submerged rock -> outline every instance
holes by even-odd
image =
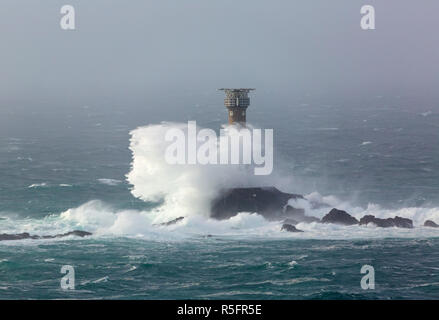
[[[42,238],[58,238],[62,237],[71,236],[71,235],[76,236],[83,237],[92,235],[92,233],[84,231],[76,230],[62,234],[60,234],[53,236],[45,236]]]
[[[413,223],[411,219],[404,218],[397,216],[393,218],[381,219],[383,218],[376,218],[375,216],[371,215],[366,215],[360,219],[360,225],[366,225],[370,223],[372,223],[379,227],[388,228],[388,227],[409,228],[413,228]]]
[[[184,219],[184,217],[179,217],[177,218],[167,222],[158,224],[160,226],[167,226],[175,224]]]
[[[357,219],[346,212],[342,210],[339,210],[335,208],[333,208],[330,212],[323,217],[321,221],[323,223],[330,223],[344,225],[354,225],[360,223]]]
[[[303,231],[298,229],[294,226],[290,224],[283,224],[281,230],[281,231],[294,232],[305,232]]]
[[[430,220],[426,220],[424,223],[424,226],[428,227],[439,228],[439,225],[434,222],[435,221]]]
[[[73,235],[74,236],[84,237],[87,236],[92,235],[92,233],[84,231],[76,230],[62,234],[50,235],[43,236],[33,235],[28,234],[30,233],[9,234],[0,234],[0,241],[13,240],[34,239],[49,239],[65,237]]]
[[[289,199],[303,199],[303,196],[295,194],[285,193],[274,187],[254,187],[250,188],[234,188],[223,190],[217,198],[212,201],[211,208],[211,217],[219,220],[231,218],[240,212],[256,212],[269,220],[282,220],[299,213],[304,214],[303,209],[299,209],[289,210],[288,212],[284,211],[284,207],[286,206]]]
[[[31,239],[37,239],[40,237],[38,236],[32,236],[28,233],[20,233],[18,234],[0,234],[0,241],[10,240],[14,240]]]

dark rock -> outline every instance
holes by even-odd
[[[63,237],[70,236],[74,236],[83,237],[92,235],[92,233],[84,231],[76,230],[62,234],[55,235],[54,237],[58,238]]]
[[[394,222],[396,227],[403,228],[413,228],[413,222],[411,219],[399,217],[400,216],[395,216],[395,218],[393,218]]]
[[[10,234],[0,234],[0,241],[11,240],[35,239],[49,239],[65,237],[73,235],[73,236],[77,236],[82,237],[92,235],[92,233],[84,231],[76,230],[62,234],[52,235],[43,236],[33,235],[28,234],[30,233]]]
[[[184,219],[184,217],[179,217],[177,218],[167,222],[158,224],[160,226],[167,226],[175,224]]]
[[[354,225],[359,223],[359,221],[346,212],[342,210],[340,210],[333,208],[330,212],[323,217],[321,221],[323,223],[330,223],[344,225]]]
[[[384,219],[376,218],[375,216],[371,215],[364,215],[360,220],[360,225],[366,225],[370,223],[372,223],[376,225],[377,226],[385,228],[394,226],[393,221],[390,219]]]
[[[430,220],[426,220],[424,224],[424,226],[429,227],[438,228],[439,226],[439,225],[434,222],[435,221]]]
[[[360,219],[360,225],[366,225],[370,223],[372,223],[379,227],[388,228],[388,227],[409,228],[413,228],[413,224],[412,220],[405,218],[395,216],[395,218],[386,218],[388,219],[376,218],[375,216],[371,215],[366,215]]]
[[[31,239],[36,239],[40,237],[36,236],[32,236],[28,233],[21,233],[19,234],[0,234],[0,241],[9,240],[14,240]]]
[[[305,232],[303,231],[298,229],[294,226],[290,224],[283,224],[281,230],[281,231],[294,232]]]
[[[289,217],[289,215],[293,215],[292,212],[284,212],[284,208],[289,199],[303,199],[303,196],[295,194],[285,193],[280,191],[276,188],[272,187],[256,187],[252,188],[234,188],[223,190],[217,198],[212,201],[211,208],[211,217],[217,219],[227,219],[234,216],[240,212],[256,212],[269,220],[282,220]],[[300,212],[303,214],[303,209],[295,209],[294,215]]]

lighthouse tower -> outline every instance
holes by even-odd
[[[228,109],[228,116],[229,124],[233,124],[237,123],[238,124],[245,125],[246,119],[246,110],[250,104],[250,100],[248,96],[249,92],[256,89],[244,88],[235,89],[231,88],[222,88],[218,90],[225,91],[226,96],[224,100],[225,107]]]

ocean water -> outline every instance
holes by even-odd
[[[275,165],[273,175],[258,180],[239,168],[220,170],[197,166],[176,168],[165,167],[160,157],[161,145],[157,137],[163,130],[162,120],[182,123],[196,119],[200,126],[218,130],[226,116],[221,98],[214,93],[195,102],[191,100],[176,111],[165,104],[160,110],[140,107],[85,105],[55,108],[51,106],[37,108],[39,112],[29,112],[29,106],[0,109],[0,233],[27,232],[40,235],[53,235],[78,229],[93,232],[92,237],[40,240],[0,241],[0,298],[51,299],[68,298],[91,299],[175,299],[184,298],[207,299],[439,299],[439,230],[422,226],[427,218],[439,222],[439,149],[437,145],[439,129],[439,110],[401,97],[378,97],[356,104],[306,99],[284,102],[269,107],[263,97],[253,100],[248,113],[249,120],[255,127],[274,128]],[[402,216],[413,220],[416,228],[409,230],[356,226],[350,227],[302,223],[297,226],[304,233],[296,234],[281,232],[279,223],[266,221],[255,213],[241,213],[228,221],[214,221],[208,218],[206,202],[221,185],[271,184],[284,191],[304,194],[309,199],[318,199],[360,218],[367,213],[382,217]],[[75,270],[75,290],[65,292],[60,286],[62,265],[72,265]],[[360,285],[362,266],[368,264],[375,268],[375,290],[363,290]],[[321,218],[329,208],[311,209],[307,200],[292,204],[306,209],[307,214]],[[186,217],[182,223],[167,227],[155,225],[180,216]]]

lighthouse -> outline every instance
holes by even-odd
[[[229,88],[221,88],[220,91],[224,91],[226,96],[224,100],[225,107],[228,109],[228,120],[229,124],[238,124],[245,125],[246,121],[246,110],[250,104],[250,99],[248,96],[248,92],[255,90],[250,88],[235,88],[237,89]]]

